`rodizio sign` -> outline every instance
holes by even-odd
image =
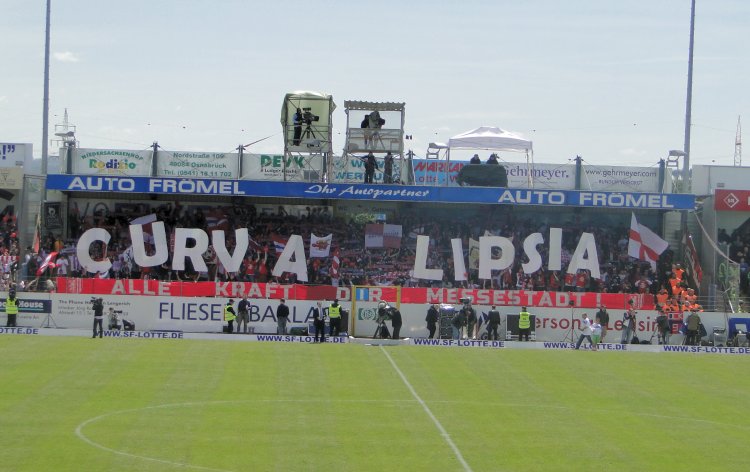
[[[209,236],[205,231],[195,228],[175,228],[172,270],[183,271],[186,266],[186,259],[190,259],[196,271],[207,272],[207,266],[202,256],[209,246]],[[130,225],[129,229],[132,243],[133,262],[141,267],[159,266],[169,261],[169,248],[164,223],[159,221],[150,223],[153,239],[153,254],[147,254],[143,225]],[[504,270],[512,265],[516,257],[516,250],[511,240],[500,236],[482,236],[479,241],[479,279],[491,279],[492,271]],[[231,254],[226,245],[226,238],[224,230],[211,231],[211,242],[219,260],[228,272],[238,272],[249,246],[249,234],[246,228],[235,229],[235,250]],[[295,273],[299,281],[308,281],[307,266],[303,238],[299,235],[291,235],[271,274],[278,277],[285,272]],[[109,243],[111,236],[104,228],[92,228],[83,233],[77,244],[76,252],[82,267],[92,273],[108,272],[112,265],[110,259],[94,260],[90,254],[90,247],[94,242]],[[573,274],[582,269],[589,270],[594,278],[600,278],[599,264],[594,235],[583,231],[566,271]],[[430,242],[429,236],[418,236],[413,277],[422,279],[443,280],[443,269],[427,268],[427,259]],[[523,252],[529,262],[522,264],[524,273],[534,273],[542,267],[542,256],[537,247],[545,243],[543,233],[532,233],[523,242]],[[549,270],[562,270],[562,229],[550,228],[547,266]],[[461,238],[453,238],[451,242],[453,254],[455,280],[466,280],[466,272]]]

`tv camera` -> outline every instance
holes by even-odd
[[[312,122],[316,122],[320,120],[320,116],[312,114],[310,106],[305,108],[302,108],[303,113],[302,116],[302,121],[308,126],[312,124]]]

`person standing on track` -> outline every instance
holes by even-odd
[[[277,334],[282,335],[287,335],[287,326],[289,314],[289,309],[285,302],[283,298],[278,301],[280,302],[277,308],[276,314],[277,322]]]
[[[636,322],[636,315],[637,313],[633,307],[633,303],[632,300],[628,302],[629,306],[628,310],[624,312],[622,324],[623,324],[623,329],[621,339],[621,344],[629,344],[635,332]]]
[[[592,330],[591,321],[588,317],[586,313],[582,313],[582,328],[581,333],[574,348],[577,350],[579,349],[584,339],[588,339],[591,349],[594,350],[594,343],[591,336],[592,334]]]
[[[227,334],[233,334],[233,325],[235,318],[236,320],[236,315],[233,306],[233,299],[229,299],[227,303],[224,308],[224,320],[228,323]]]
[[[463,310],[457,310],[454,315],[451,321],[452,326],[453,340],[460,340],[461,336],[461,332],[463,328],[466,324],[466,316]]]
[[[599,310],[595,315],[595,319],[598,318],[601,325],[601,337],[600,342],[603,343],[605,339],[608,329],[607,327],[609,322],[609,315],[606,306],[602,304]]]
[[[323,311],[321,302],[319,300],[313,310],[313,323],[315,331],[314,339],[314,343],[321,342],[321,343],[326,341],[325,329],[325,319]]]
[[[397,308],[393,307],[391,310],[391,319],[393,331],[392,335],[392,339],[400,339],[400,330],[403,323],[402,316],[400,312]]]
[[[97,327],[98,329],[98,335],[101,339],[103,336],[103,298],[97,298],[92,300],[93,305],[92,306],[94,313],[93,334],[92,338],[97,338]]]
[[[16,296],[16,290],[13,288],[11,288],[5,301],[5,311],[7,316],[6,327],[16,327],[17,318],[18,310],[18,300]]]
[[[522,341],[525,336],[525,341],[529,341],[530,334],[531,328],[531,323],[530,314],[525,306],[523,306],[519,315],[519,323],[518,321],[519,334],[518,341]]]
[[[594,351],[598,351],[598,344],[600,343],[602,330],[602,325],[600,322],[600,318],[596,317],[592,326],[592,347]]]
[[[430,339],[434,338],[439,317],[439,313],[437,308],[437,304],[432,304],[428,310],[426,319],[425,320],[427,323],[427,328],[429,332],[428,338]]]
[[[244,295],[238,304],[237,311],[238,311],[237,324],[237,333],[241,333],[241,327],[244,322],[244,333],[248,333],[249,311],[250,303],[247,295]]]
[[[334,300],[330,307],[329,306],[328,314],[330,322],[331,332],[331,336],[338,336],[340,331],[341,325],[341,307],[338,303],[338,299],[334,299]]]
[[[495,305],[493,305],[488,313],[488,327],[487,325],[488,340],[498,340],[498,327],[500,323],[500,314]]]

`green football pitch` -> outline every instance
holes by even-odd
[[[1,336],[0,347],[0,471],[164,471],[187,470],[220,471],[377,471],[390,470],[465,471],[580,470],[587,471],[745,470],[749,429],[747,417],[750,359],[738,356],[459,348],[404,346],[393,347],[184,340],[175,341],[96,339],[65,337]]]

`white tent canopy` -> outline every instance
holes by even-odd
[[[453,137],[449,139],[446,157],[447,161],[450,162],[450,155],[452,150],[481,150],[502,151],[521,152],[525,153],[526,157],[528,173],[528,184],[529,188],[533,188],[533,151],[532,142],[526,139],[519,134],[503,130],[497,127],[483,126],[472,130],[468,131]],[[447,183],[447,170],[449,166],[446,166],[446,185]]]
[[[497,127],[484,126],[468,131],[455,136],[449,139],[448,145],[449,149],[475,149],[501,151],[524,152],[528,153],[532,151],[532,142],[528,140],[516,133],[503,130]]]

